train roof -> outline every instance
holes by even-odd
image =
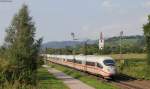
[[[105,60],[109,60],[107,59],[112,60],[113,60],[113,58],[108,56],[103,56],[89,55],[84,56],[86,55],[51,55],[47,54],[47,57],[52,57],[65,59],[72,60],[75,58],[75,60],[89,61],[92,62],[101,62]]]

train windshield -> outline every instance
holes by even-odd
[[[107,59],[109,60],[104,60],[104,64],[107,66],[115,66],[115,62],[112,60],[111,60]]]

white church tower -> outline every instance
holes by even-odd
[[[104,39],[102,31],[100,34],[99,43],[99,48],[101,51],[104,47]]]

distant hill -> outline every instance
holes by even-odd
[[[68,46],[72,46],[71,47],[78,45],[82,45],[86,42],[82,41],[51,41],[53,42],[49,42],[42,44],[42,48],[64,48]],[[95,44],[96,42],[96,40],[90,40],[89,39],[88,44]]]
[[[76,41],[51,41],[53,42],[48,42],[43,44],[42,47],[45,48],[65,48],[67,46],[73,46],[77,45],[82,44],[82,42]]]
[[[70,47],[78,45],[83,45],[84,43],[84,41],[51,41],[53,42],[48,42],[43,44],[42,47],[45,48],[65,48],[67,46],[72,46]],[[144,38],[144,36],[137,35],[135,36],[126,36],[122,37],[122,44],[127,45],[133,45],[133,46],[138,44],[139,45],[143,47],[145,43]],[[118,46],[120,42],[120,37],[113,37],[105,39],[105,45],[114,46]],[[90,40],[89,39],[88,44],[98,44],[98,40]]]
[[[138,35],[134,36],[123,36],[122,39],[122,44],[125,45],[143,45],[144,46],[145,45],[145,41],[144,36]],[[105,40],[106,45],[109,44],[107,45],[111,44],[112,46],[117,45],[121,44],[120,43],[120,37],[112,37]]]

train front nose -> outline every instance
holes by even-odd
[[[117,72],[115,67],[111,66],[112,67],[108,67],[107,69],[110,75],[108,76],[115,76]]]

